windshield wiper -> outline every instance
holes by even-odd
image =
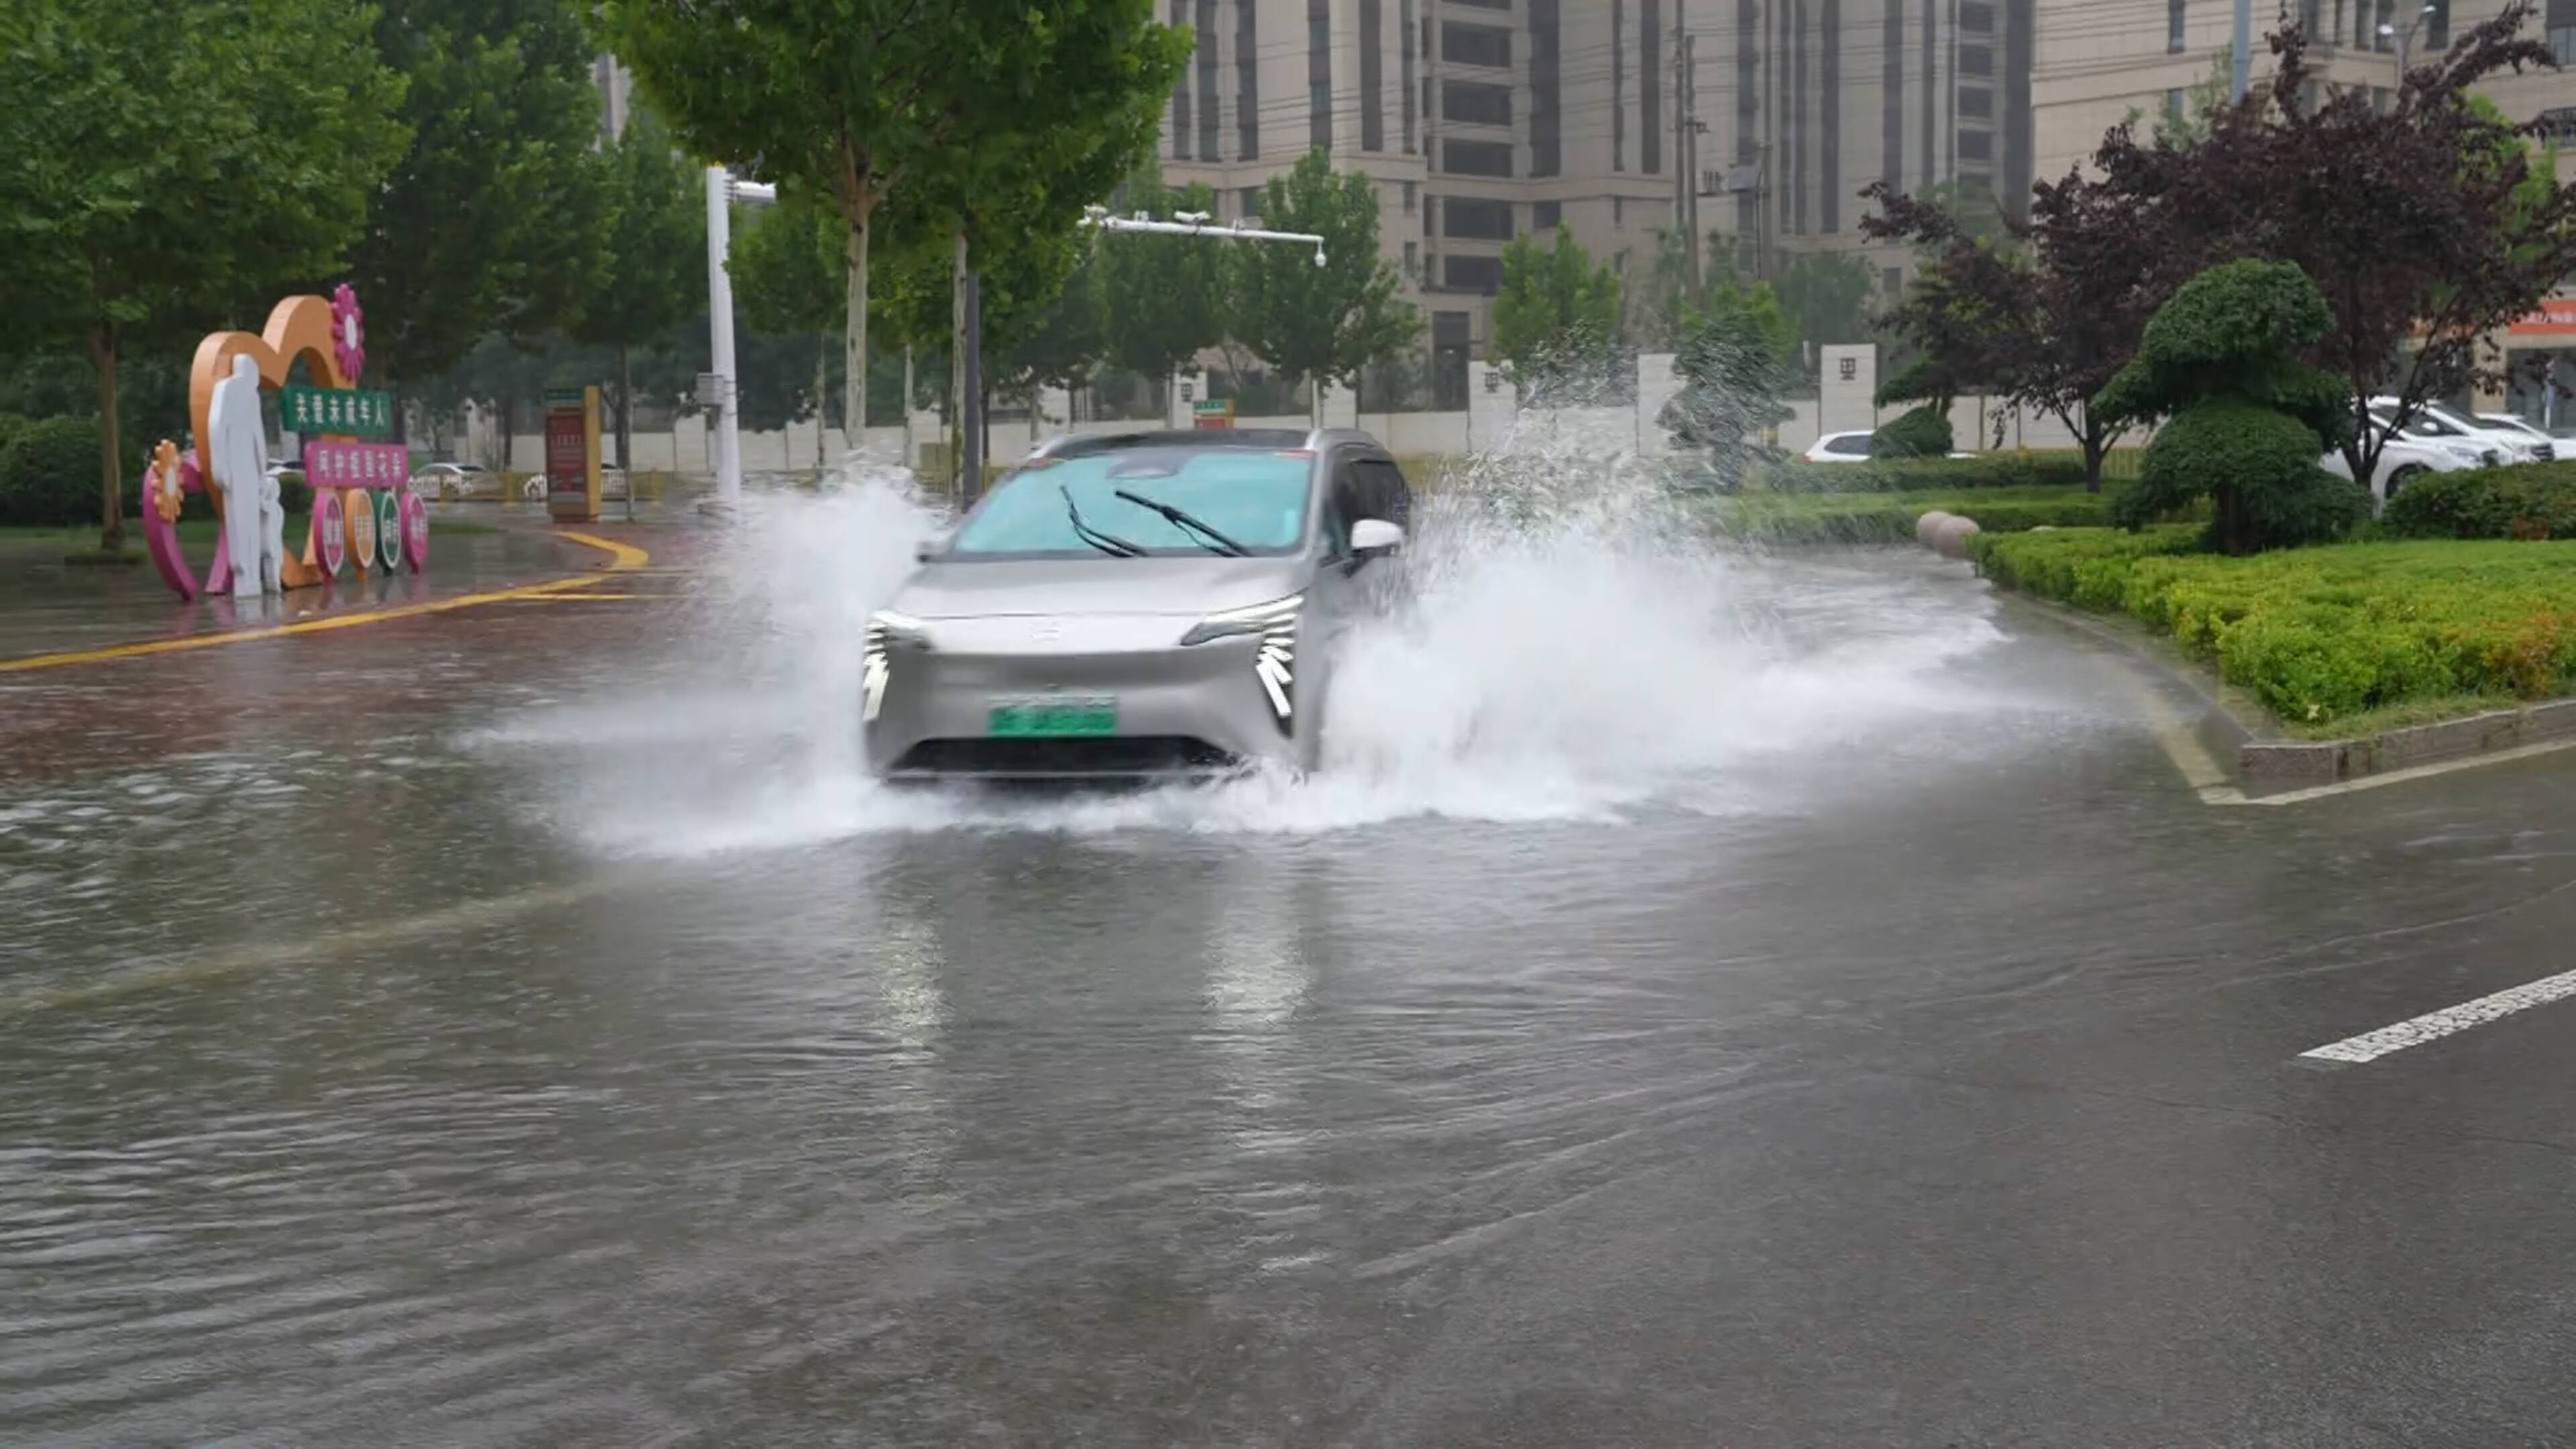
[[[1105,553],[1123,557],[1143,557],[1146,550],[1133,542],[1099,531],[1084,520],[1068,487],[1060,483],[1059,491],[1065,500],[1068,516],[1077,534],[1084,542]]]
[[[1204,537],[1203,547],[1227,556],[1247,557],[1250,551],[1215,528],[1176,506],[1123,489],[1114,490],[1114,496],[1154,512],[1176,525]]]

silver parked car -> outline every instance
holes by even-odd
[[[1366,433],[1208,430],[1057,439],[996,483],[944,540],[923,546],[920,566],[866,628],[861,725],[870,767],[888,779],[1107,779],[1228,773],[1266,760],[1304,771],[1317,765],[1336,636],[1395,596],[1411,493],[1390,454]]]

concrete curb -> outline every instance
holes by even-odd
[[[2340,739],[2310,740],[2284,738],[2269,717],[2246,718],[2251,707],[2229,701],[2232,690],[2178,650],[2131,638],[2090,615],[2057,602],[1997,586],[1997,595],[2120,649],[2199,696],[2232,732],[2238,787],[2249,797],[2328,786],[2373,776],[2576,738],[2576,699],[2553,700],[2429,724]],[[1937,548],[1938,523],[1929,514],[1917,526],[1925,545]]]

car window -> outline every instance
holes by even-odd
[[[1869,452],[1869,435],[1864,433],[1851,433],[1832,437],[1826,440],[1825,451],[1833,454],[1847,456],[1867,456]]]
[[[1206,552],[1198,536],[1155,511],[1117,496],[1122,491],[1184,510],[1255,554],[1293,553],[1304,542],[1312,460],[1305,452],[1165,448],[1037,460],[1003,479],[973,509],[950,541],[947,556],[965,559],[1104,556],[1077,531],[1067,505],[1068,495],[1089,527],[1158,555],[1193,555]]]
[[[1361,517],[1377,518],[1404,528],[1410,528],[1410,489],[1397,465],[1388,459],[1364,456],[1355,461],[1354,468],[1360,491]]]

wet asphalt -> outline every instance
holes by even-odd
[[[1871,588],[1870,617],[1987,610],[1998,638],[1941,672],[1989,710],[1939,710],[1750,759],[1713,795],[1678,786],[1544,819],[1429,808],[1347,823],[1239,812],[871,814],[758,744],[670,746],[653,713],[693,646],[691,544],[677,532],[621,599],[532,600],[0,680],[0,1439],[12,1444],[2051,1445],[2501,1446],[2576,1443],[2573,1002],[2541,1007],[2355,1067],[2300,1061],[2315,1046],[2576,966],[2576,756],[2548,756],[2277,809],[2204,806],[2138,718],[2136,671],[1915,553],[1767,564],[1805,649],[1831,650]],[[619,708],[533,743],[525,722],[609,697]]]

